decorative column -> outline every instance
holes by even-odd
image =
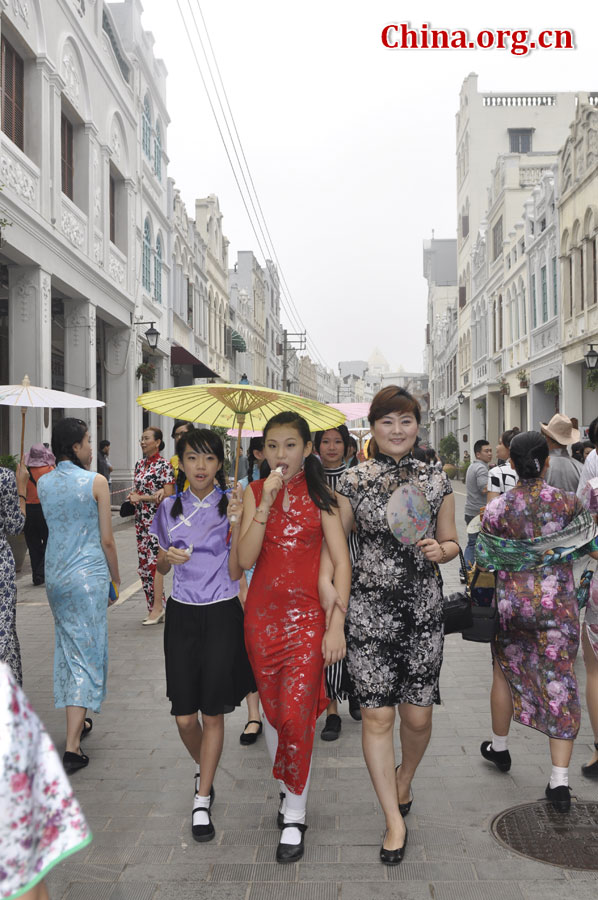
[[[64,300],[65,335],[65,366],[64,387],[65,391],[93,399],[96,399],[96,306],[88,300]],[[88,422],[91,441],[94,449],[93,469],[97,458],[97,410],[65,409],[65,415],[83,419]]]
[[[61,157],[61,95],[65,85],[64,79],[56,73],[50,76],[49,99],[49,129],[50,153],[49,157],[50,171],[50,218],[51,224],[61,230],[62,209],[62,180]]]
[[[32,385],[48,388],[52,388],[51,365],[51,275],[37,266],[25,267],[9,266],[9,379],[11,384],[19,384],[27,373]],[[26,449],[32,444],[50,440],[50,418],[41,411],[31,411],[27,415],[26,422],[25,445]],[[11,452],[17,452],[20,445],[21,419],[20,409],[11,410]]]
[[[106,333],[105,359],[106,371],[106,403],[105,416],[107,437],[111,442],[110,458],[114,468],[112,474],[113,492],[131,485],[131,479],[134,463],[140,456],[138,440],[141,432],[141,410],[134,401],[139,391],[135,371],[137,366],[135,329],[124,326],[119,328],[107,328]],[[125,495],[119,495],[115,498],[115,502],[121,502]]]

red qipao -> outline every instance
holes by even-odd
[[[302,470],[287,483],[290,505],[288,511],[283,510],[284,487],[278,494],[269,514],[262,547],[251,582],[245,608],[245,643],[266,717],[278,733],[278,748],[273,771],[274,777],[283,781],[292,794],[301,794],[306,784],[312,752],[316,720],[327,706],[321,645],[325,629],[325,617],[319,601],[318,580],[322,536],[321,513],[309,496],[305,476]],[[257,509],[261,500],[264,481],[250,483]]]

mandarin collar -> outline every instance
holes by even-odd
[[[391,457],[379,451],[375,454],[375,459],[380,462],[385,463],[397,468],[402,468],[409,465],[414,459],[413,455],[411,451],[400,459],[398,462]]]
[[[302,467],[289,481],[285,483],[287,488],[293,486],[293,487],[298,486],[301,482],[305,480],[305,473]]]
[[[161,458],[160,455],[160,451],[158,451],[150,457],[143,457],[143,459],[146,465],[148,465],[156,461]]]

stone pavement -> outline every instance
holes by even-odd
[[[442,705],[435,709],[433,738],[414,782],[414,805],[408,819],[409,843],[404,863],[387,869],[377,860],[384,826],[361,754],[360,728],[342,708],[343,730],[337,743],[324,743],[316,736],[305,855],[301,863],[283,867],[274,862],[278,788],[273,779],[263,736],[253,747],[241,747],[238,738],[247,717],[244,707],[227,717],[224,752],[217,776],[213,816],[217,834],[213,842],[198,845],[191,837],[190,822],[193,794],[193,765],[179,739],[164,693],[162,627],[141,628],[146,608],[140,591],[109,612],[110,668],[107,699],[84,746],[92,762],[72,780],[95,837],[91,845],[53,870],[48,879],[51,900],[270,900],[424,900],[596,900],[596,873],[568,871],[522,858],[499,847],[488,831],[494,815],[510,806],[542,798],[551,769],[546,737],[514,725],[511,738],[512,771],[503,775],[480,759],[479,744],[490,735],[488,702],[491,676],[488,646],[464,643],[458,635],[447,638],[441,683]],[[19,577],[18,628],[22,646],[26,692],[63,753],[65,714],[52,708],[53,621],[42,588],[32,588],[27,567]],[[571,767],[571,783],[579,798],[598,801],[598,784],[582,779],[578,766],[588,758],[593,739],[585,712]],[[134,533],[130,524],[116,533],[124,588],[137,580]],[[458,521],[462,524],[463,486],[455,482]],[[456,565],[450,564],[445,590],[457,589]],[[577,670],[583,682],[581,658]]]

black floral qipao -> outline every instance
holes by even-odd
[[[423,492],[430,506],[432,517],[426,536],[434,537],[438,511],[445,496],[453,491],[445,473],[435,471],[409,455],[396,463],[389,456],[380,455],[346,471],[339,480],[336,491],[349,499],[357,524],[360,553],[353,567],[351,597],[346,621],[347,667],[356,697],[364,708],[375,708],[403,703],[425,706],[440,702],[438,685],[443,650],[442,611],[442,590],[433,566],[415,546],[404,545],[396,540],[388,525],[386,515],[388,500],[396,488],[407,481],[417,485]]]

